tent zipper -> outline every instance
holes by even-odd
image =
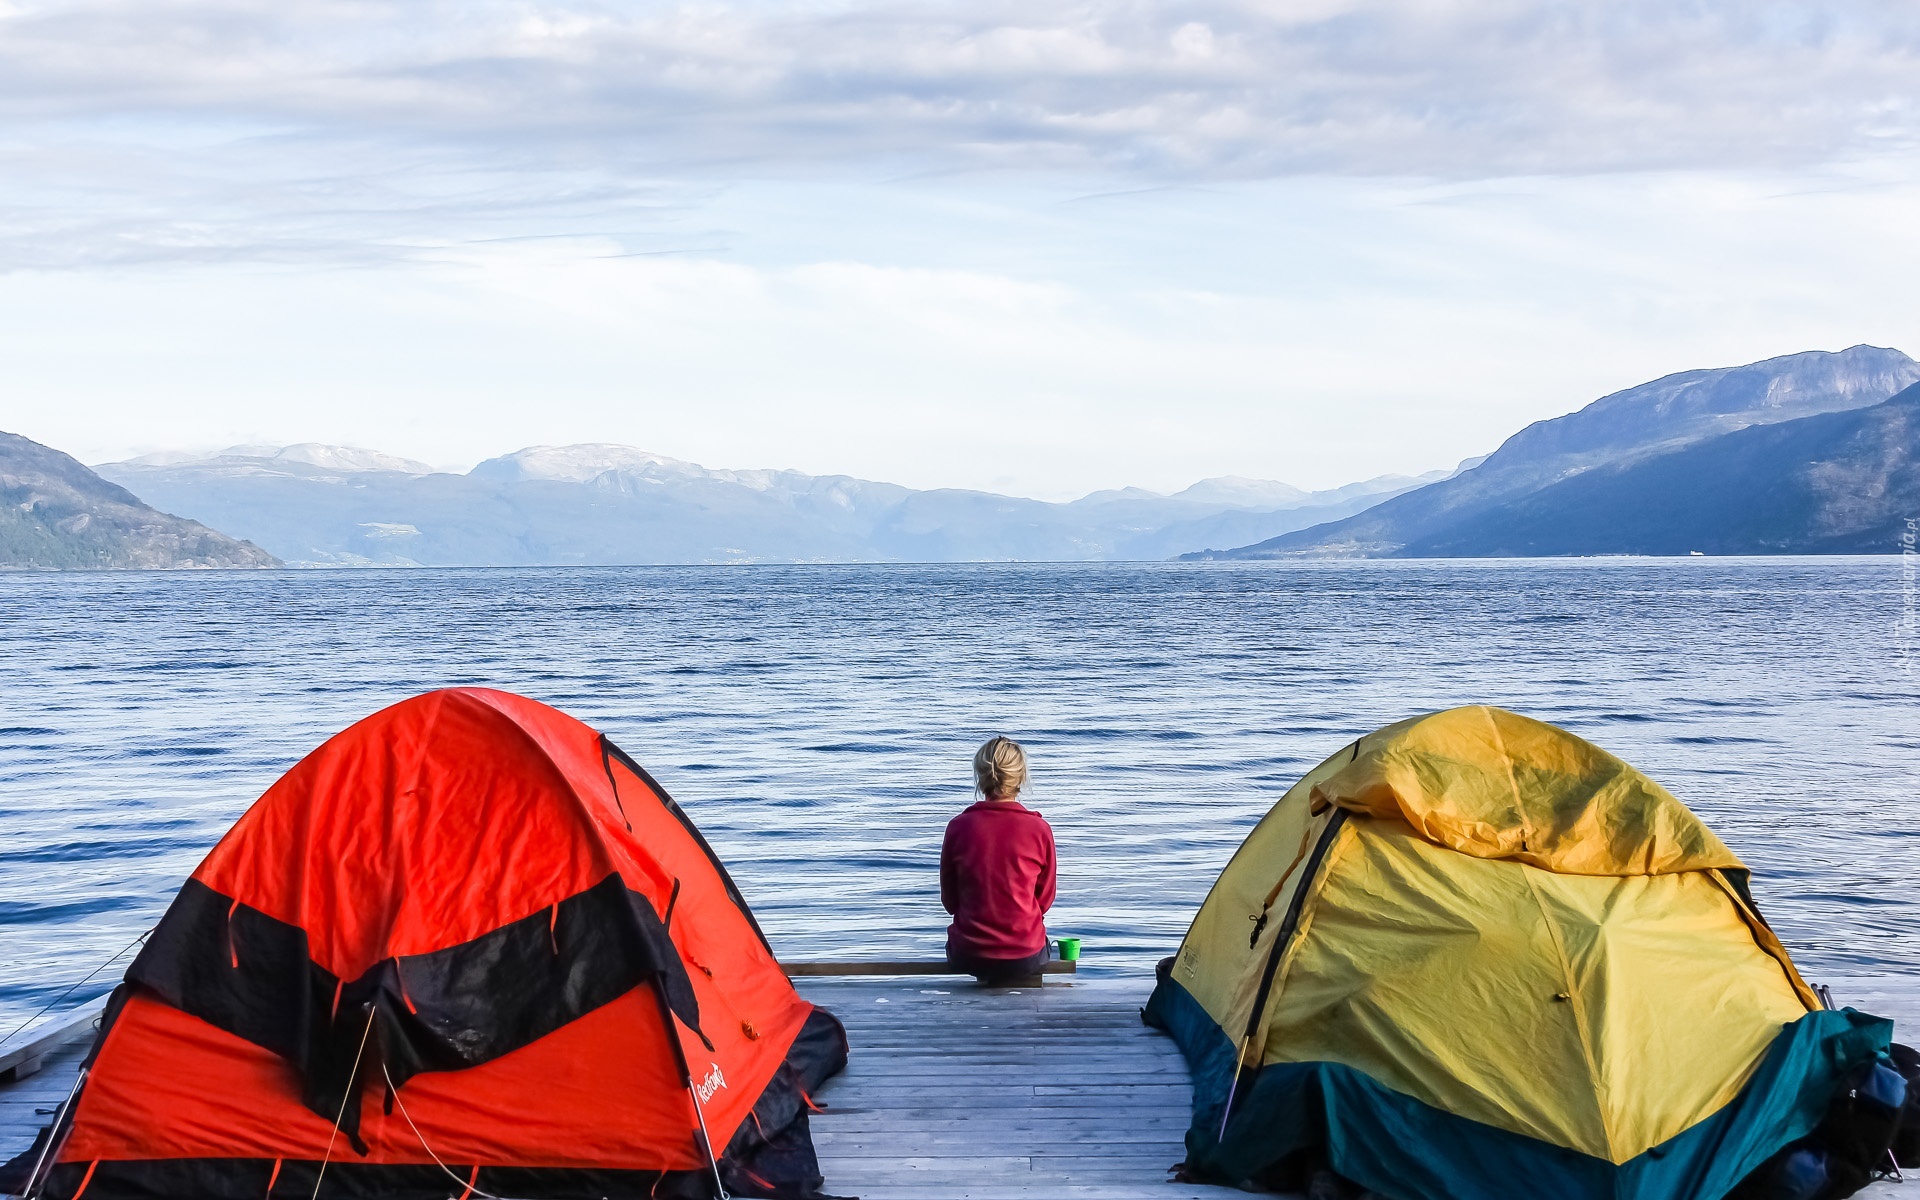
[[[1218,1140],[1223,1141],[1238,1093],[1242,1075],[1250,1069],[1243,1066],[1248,1046],[1258,1030],[1277,971],[1277,967],[1297,928],[1307,895],[1330,848],[1345,824],[1349,814],[1346,809],[1335,809],[1305,865],[1267,959],[1235,1061],[1235,1070],[1223,1111]]]

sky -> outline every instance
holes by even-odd
[[[97,463],[148,452],[313,441],[377,448],[456,470],[527,445],[615,441],[720,468],[772,467],[1062,499],[1117,485],[1173,491],[1206,476],[1244,475],[1315,487],[1452,466],[1525,426],[1664,373],[1863,343],[1920,350],[1920,7],[1907,0],[1582,0],[1270,0],[1248,3],[449,3],[366,0],[0,0],[0,426]]]

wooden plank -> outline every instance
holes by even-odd
[[[816,1124],[811,1128],[817,1147],[831,1147],[834,1157],[858,1157],[899,1154],[903,1141],[900,1132],[889,1130],[835,1131]],[[1081,1144],[1072,1134],[1076,1130],[1092,1129],[1094,1121],[1060,1123],[1050,1128],[1023,1130],[998,1129],[994,1135],[996,1144],[1010,1153],[1042,1154],[1059,1152],[1062,1147]],[[911,1144],[924,1152],[936,1148],[977,1146],[982,1133],[969,1127],[960,1129],[932,1127],[914,1134]],[[1167,1142],[1167,1126],[1158,1124],[1128,1132],[1124,1138],[1114,1137],[1105,1142],[1108,1147],[1128,1148],[1139,1145],[1152,1146],[1156,1155]]]
[[[943,1181],[911,1176],[867,1178],[849,1185],[847,1190],[857,1190],[865,1200],[1070,1200],[1085,1197],[1100,1200],[1246,1200],[1246,1193],[1227,1188],[1149,1181],[1130,1186],[1101,1181],[1069,1182],[1030,1174],[1024,1179],[1003,1178]],[[1276,1192],[1273,1200],[1298,1200]]]
[[[874,1062],[883,1057],[897,1076],[909,1068],[1001,1076],[1010,1073],[1023,1073],[1026,1078],[1063,1084],[1093,1081],[1112,1083],[1133,1079],[1142,1083],[1185,1084],[1188,1077],[1179,1063],[1131,1060],[1117,1055],[1104,1055],[1092,1061],[1084,1061],[1068,1053],[1056,1055],[1030,1055],[1000,1054],[973,1056],[935,1053],[887,1054],[866,1043],[857,1048]]]
[[[0,1054],[0,1084],[9,1084],[26,1078],[37,1072],[48,1053],[94,1031],[109,996],[104,994],[54,1016],[25,1031],[13,1047]]]
[[[846,1127],[886,1127],[906,1124],[961,1123],[971,1127],[1029,1125],[1038,1122],[1094,1121],[1114,1125],[1113,1109],[1095,1097],[1059,1097],[1061,1103],[1035,1107],[957,1107],[924,1096],[910,1103],[875,1106],[847,1103],[844,1096],[827,1098],[822,1118],[846,1122]],[[1129,1127],[1141,1120],[1184,1122],[1190,1115],[1189,1104],[1141,1107],[1124,1123]]]
[[[968,973],[943,960],[893,961],[860,961],[783,962],[779,965],[789,977],[848,977],[949,976],[970,978]],[[1042,963],[1037,973],[1046,975],[1073,974],[1077,973],[1077,963],[1055,960]],[[1020,986],[1012,983],[1001,986]]]
[[[0,1086],[0,1162],[10,1158],[29,1147],[41,1129],[51,1121],[54,1110],[65,1101],[77,1078],[80,1065],[91,1048],[91,1043],[83,1040],[72,1040],[46,1053],[39,1073],[19,1082]]]
[[[1019,1142],[1002,1142],[995,1146],[1006,1156],[1024,1158],[1037,1169],[1051,1164],[1077,1170],[1099,1165],[1116,1170],[1137,1171],[1143,1166],[1159,1172],[1174,1164],[1159,1143],[1141,1143],[1102,1146],[1104,1153],[1096,1157],[1088,1156],[1084,1147],[1076,1148],[1071,1141],[1037,1138]],[[945,1151],[956,1143],[916,1137],[910,1141],[895,1140],[888,1145],[876,1139],[860,1144],[832,1143],[835,1159],[878,1159],[895,1163],[903,1155],[948,1161]],[[977,1153],[980,1148],[977,1144],[972,1149]]]
[[[912,1106],[915,1101],[933,1097],[951,1113],[956,1107],[994,1110],[1015,1107],[1037,1112],[1051,1108],[1087,1108],[1096,1104],[1108,1110],[1148,1108],[1175,1111],[1186,1109],[1185,1091],[1176,1102],[1171,1093],[1156,1092],[1136,1094],[1124,1088],[1069,1094],[1036,1095],[1032,1086],[997,1088],[985,1086],[961,1086],[929,1080],[917,1087],[872,1087],[855,1078],[840,1084],[843,1091],[858,1089],[862,1103],[869,1107]],[[840,1101],[842,1093],[821,1091],[831,1105]]]
[[[1019,1181],[1003,1179],[954,1181],[932,1181],[922,1178],[871,1179],[856,1185],[864,1200],[1064,1200],[1086,1197],[1090,1200],[1246,1200],[1246,1193],[1227,1188],[1148,1181],[1131,1187],[1107,1182],[1071,1183],[1042,1177]],[[1276,1192],[1273,1200],[1298,1200]]]
[[[1033,1013],[1010,1006],[997,1010],[955,1005],[942,1007],[943,1023],[916,1030],[915,1026],[929,1007],[899,1003],[888,1009],[865,1009],[827,1006],[844,1020],[849,1028],[858,1028],[877,1046],[925,1045],[935,1041],[948,1041],[980,1047],[996,1045],[1016,1045],[1038,1049],[1065,1042],[1082,1041],[1095,1046],[1102,1037],[1145,1039],[1161,1036],[1144,1026],[1136,1014],[1114,1019],[1091,1017],[1083,1022],[1064,1024],[1038,1020]],[[1003,1039],[985,1043],[967,1039],[982,1032],[978,1022],[1001,1020],[1017,1013],[1020,1017],[1021,1035],[1017,1042]],[[972,1019],[965,1028],[950,1027],[943,1022],[956,1022],[962,1012]]]
[[[986,1109],[931,1105],[925,1102],[899,1107],[870,1107],[834,1102],[825,1106],[824,1112],[815,1116],[816,1127],[849,1130],[899,1127],[910,1122],[930,1128],[963,1125],[970,1128],[1037,1128],[1065,1123],[1102,1123],[1130,1130],[1147,1121],[1179,1126],[1183,1132],[1191,1113],[1189,1104],[1142,1108],[1131,1114],[1125,1122],[1115,1123],[1111,1108],[1094,1098],[1080,1097],[1078,1103],[1065,1103],[1038,1108],[1011,1107]]]
[[[998,1180],[1024,1182],[1038,1178],[1071,1179],[1078,1175],[1139,1184],[1163,1183],[1173,1165],[1163,1157],[1134,1157],[1121,1160],[1081,1157],[1050,1162],[1026,1155],[922,1156],[908,1154],[888,1160],[850,1161],[843,1172],[846,1185],[860,1187],[870,1181],[903,1179]]]
[[[1166,1169],[1183,1158],[1191,1099],[1185,1063],[1168,1040],[1142,1025],[1138,1012],[1148,990],[1140,981],[1076,980],[1044,989],[924,988],[909,978],[858,977],[800,981],[806,995],[845,1021],[853,1049],[848,1071],[820,1091],[828,1110],[812,1120],[828,1190],[876,1199],[1104,1196],[1112,1200],[1227,1197],[1230,1190],[1168,1184]]]

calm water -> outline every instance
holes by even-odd
[[[1062,853],[1061,898],[1052,925],[1087,938],[1090,971],[1134,970],[1171,951],[1209,883],[1253,822],[1303,770],[1362,732],[1413,713],[1466,702],[1498,703],[1566,726],[1640,765],[1694,806],[1756,870],[1759,900],[1810,974],[1875,975],[1920,968],[1920,816],[1916,816],[1916,679],[1902,660],[1900,566],[1893,559],[1308,565],[1150,565],[680,568],[0,576],[0,1034],[146,928],[225,827],[287,767],[333,732],[393,700],[452,683],[505,687],[562,707],[610,734],[680,798],[727,861],[783,955],[937,954],[944,925],[933,882],[943,821],[968,801],[970,749],[994,731],[1019,736],[1035,754],[1033,801],[1054,822]]]

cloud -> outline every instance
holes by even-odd
[[[703,189],[744,178],[997,170],[1073,173],[1147,185],[1317,175],[1480,178],[1680,169],[1781,169],[1910,153],[1920,132],[1920,14],[1907,0],[1784,3],[1756,0],[1269,0],[1265,2],[812,4],[398,3],[379,0],[120,0],[51,4],[19,0],[0,11],[0,213],[9,229],[0,264],[48,266],[149,259],[384,257],[431,242],[584,227],[697,206]]]

